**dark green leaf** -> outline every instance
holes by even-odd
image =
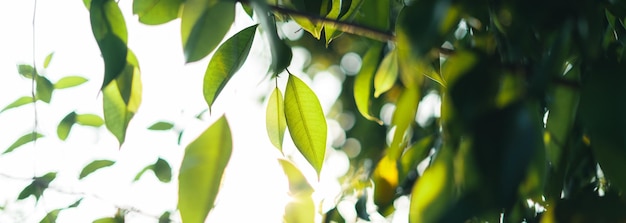
[[[28,133],[22,136],[17,140],[6,150],[2,153],[5,154],[11,152],[17,148],[27,143],[34,141],[39,138],[43,137],[43,135],[38,133]]]
[[[179,10],[184,0],[133,0],[133,14],[138,15],[139,21],[145,24],[150,25],[156,25],[166,23],[177,18],[179,13]]]
[[[36,95],[37,99],[47,103],[49,103],[51,99],[53,90],[54,90],[54,85],[46,78],[42,76],[37,76],[36,79],[36,85],[37,83],[36,90]]]
[[[75,202],[67,207],[68,208],[74,208],[79,206],[83,199],[84,198],[81,198]]]
[[[168,211],[164,212],[159,218],[159,219],[158,223],[169,223],[171,222],[170,217],[171,213]]]
[[[42,196],[44,192],[48,187],[51,181],[52,182],[56,177],[56,172],[51,172],[39,177],[34,177],[33,182],[23,189],[18,196],[18,200],[21,200],[27,198],[32,195],[36,198],[37,201]]]
[[[62,119],[57,128],[57,133],[58,137],[62,140],[66,140],[70,132],[72,127],[76,121],[76,114],[75,112],[71,112]]]
[[[414,87],[404,89],[399,98],[397,103],[397,107],[393,115],[391,124],[395,127],[395,131],[393,137],[392,142],[389,148],[389,155],[394,159],[398,159],[403,151],[404,146],[407,139],[405,136],[406,133],[415,122],[415,118],[420,98],[420,93],[418,88]]]
[[[217,50],[211,59],[205,73],[203,85],[203,91],[204,97],[210,109],[215,100],[223,88],[228,82],[233,75],[237,72],[246,60],[252,44],[257,25],[253,25],[242,30],[223,43]]]
[[[53,57],[54,53],[53,51],[52,53],[48,54],[45,58],[43,65],[44,69],[48,67]]]
[[[169,164],[165,159],[159,158],[154,165],[152,169],[156,176],[161,182],[166,183],[170,182],[171,180],[172,174],[172,170]]]
[[[54,86],[55,89],[63,89],[77,86],[82,84],[88,81],[86,78],[78,76],[68,76],[62,78],[55,83]]]
[[[160,121],[156,123],[147,128],[150,130],[169,130],[173,128],[174,126],[174,124],[167,122]]]
[[[115,161],[107,160],[95,160],[90,163],[83,168],[79,176],[79,179],[82,179],[95,171],[101,168],[107,167],[112,165],[115,164]]]
[[[76,123],[81,125],[88,126],[99,127],[103,125],[104,124],[104,120],[99,116],[94,114],[78,114],[76,117]]]
[[[31,103],[33,102],[33,98],[30,96],[22,96],[1,110],[0,113],[10,109],[14,108]]]
[[[202,59],[215,49],[222,40],[230,28],[234,20],[235,12],[235,1],[219,1],[189,0],[184,2],[181,20],[181,31],[184,54],[187,62],[193,62]]]
[[[265,33],[270,43],[270,47],[272,58],[272,62],[270,66],[270,70],[273,74],[275,76],[282,72],[290,65],[293,55],[291,49],[284,41],[280,39],[277,32],[275,20],[273,16],[270,12],[269,8],[265,1],[252,1],[251,4],[257,15],[262,15],[259,18],[263,29],[265,29]]]
[[[127,31],[123,16],[117,4],[114,0],[92,0],[90,7],[90,17],[93,34],[97,42],[103,57],[105,66],[104,80],[101,89],[104,89],[112,81],[118,77],[123,71],[126,66],[126,61],[128,50],[126,43],[127,41]]]
[[[224,170],[229,161],[232,151],[232,141],[230,129],[225,116],[222,116],[196,139],[187,146],[185,152],[179,173],[178,206],[183,222],[204,222],[210,210],[212,209],[219,190]]]

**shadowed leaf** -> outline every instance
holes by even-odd
[[[101,168],[108,167],[116,163],[114,162],[116,161],[106,160],[95,160],[90,163],[83,168],[79,176],[79,179],[82,179],[95,171]]]
[[[230,28],[234,20],[235,12],[235,1],[215,1],[193,0],[184,1],[181,20],[181,34],[185,59],[187,63],[197,61],[205,57],[216,48]]]

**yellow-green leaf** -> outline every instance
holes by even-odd
[[[52,58],[53,58],[54,52],[53,52],[49,54],[48,54],[44,60],[44,62],[43,67],[46,68],[48,67],[50,63]]]
[[[54,85],[46,78],[42,76],[37,75],[36,78],[36,85],[37,83],[36,90],[36,95],[37,99],[42,101],[48,103],[51,101],[52,94],[54,89]]]
[[[106,160],[97,160],[93,161],[84,167],[80,173],[79,178],[80,179],[82,179],[92,173],[99,169],[110,166],[116,163],[114,162],[116,161]]]
[[[396,102],[397,107],[393,115],[391,124],[396,127],[394,133],[392,142],[389,149],[389,155],[395,159],[399,158],[403,150],[404,146],[403,142],[407,141],[404,136],[406,132],[413,123],[415,123],[415,118],[420,98],[420,93],[416,86],[404,89],[399,98],[397,104]]]
[[[310,195],[315,191],[308,182],[302,173],[291,161],[284,159],[278,159],[278,160],[282,167],[284,172],[288,178],[289,184],[290,193],[292,196],[301,195]]]
[[[226,117],[222,116],[196,139],[187,146],[185,152],[179,173],[178,205],[181,215],[182,221],[188,223],[199,223],[204,222],[210,210],[212,209],[219,190],[224,170],[229,161],[232,151],[232,140],[229,126]]]
[[[298,78],[290,74],[287,85],[285,95],[285,111],[286,121],[289,131],[294,143],[299,150],[316,171],[319,177],[323,163],[325,154],[327,134],[327,123],[322,108],[318,99],[314,92],[303,82]]]
[[[235,12],[235,1],[224,1],[188,0],[183,3],[183,7],[181,19],[181,32],[184,54],[187,62],[192,62],[197,61],[205,57],[217,47],[224,37],[230,28],[234,20]]]
[[[283,222],[288,223],[315,223],[315,204],[311,196],[299,196],[294,198],[285,206],[285,210],[283,218]]]
[[[103,89],[112,81],[122,73],[126,65],[126,61],[128,50],[126,43],[127,43],[127,33],[125,21],[120,9],[114,0],[92,0],[90,7],[90,17],[93,34],[97,42],[103,57],[105,66],[104,80],[101,89]]]
[[[398,75],[398,70],[397,55],[395,50],[393,50],[387,54],[381,63],[376,72],[374,79],[374,97],[378,98],[381,94],[391,89],[394,85],[397,79]]]
[[[382,121],[372,115],[370,109],[373,85],[373,78],[376,71],[380,55],[382,49],[380,44],[376,44],[370,48],[363,57],[363,61],[361,69],[355,78],[354,83],[354,95],[356,106],[358,110],[362,116],[369,120],[375,121],[380,124],[382,124]]]
[[[277,87],[271,94],[268,101],[266,112],[266,127],[268,135],[272,144],[277,148],[282,151],[282,144],[285,131],[286,127],[286,121],[285,117],[284,108],[283,96],[281,92]]]
[[[147,128],[150,130],[169,130],[173,128],[175,126],[172,123],[168,122],[158,121],[160,122],[155,123],[149,127]]]
[[[78,114],[76,117],[76,123],[81,125],[88,126],[99,127],[103,125],[104,124],[104,120],[99,116],[94,114]]]
[[[430,167],[424,173],[414,186],[412,192],[410,207],[409,222],[413,223],[424,222],[437,222],[445,212],[448,207],[454,200],[453,176],[452,163],[453,155],[449,147],[442,148]]]
[[[39,138],[43,137],[43,135],[38,133],[27,133],[19,138],[10,146],[2,153],[5,154],[11,152],[17,148],[27,143],[34,141]]]
[[[14,108],[31,103],[33,102],[33,98],[30,96],[22,96],[13,102],[8,105],[0,111],[0,113],[10,109]]]
[[[63,89],[72,87],[80,85],[88,81],[86,78],[78,76],[68,76],[62,78],[55,83],[54,86],[55,89]]]
[[[179,10],[184,0],[133,0],[133,14],[138,15],[140,22],[149,25],[156,25],[166,23],[177,18],[179,13]]]
[[[72,127],[76,121],[77,114],[75,112],[71,112],[62,119],[57,128],[57,133],[58,137],[62,140],[66,140],[70,132]]]
[[[253,42],[257,25],[253,25],[242,30],[230,38],[221,45],[211,59],[205,73],[203,85],[203,91],[204,97],[209,107],[210,108],[221,91],[230,79],[240,68],[246,60]]]

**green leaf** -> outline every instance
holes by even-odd
[[[52,52],[46,56],[44,60],[44,64],[43,65],[44,69],[48,67],[53,57],[54,53],[55,52]]]
[[[180,7],[182,6],[183,0],[133,0],[133,14],[138,15],[140,22],[144,24],[151,25],[157,25],[161,24],[166,23],[177,18],[178,16]]]
[[[90,163],[83,168],[79,176],[79,179],[82,179],[95,171],[101,168],[108,167],[116,163],[114,162],[116,161],[106,160],[95,160]]]
[[[50,182],[52,182],[56,177],[56,172],[50,172],[40,177],[35,177],[32,182],[31,184],[30,184],[22,190],[18,196],[18,200],[22,200],[32,195],[36,197],[36,202],[42,196],[44,191],[48,188]]]
[[[56,221],[58,217],[58,215],[62,209],[55,209],[47,213],[45,217],[39,222],[41,223],[56,223]]]
[[[277,88],[275,88],[268,100],[266,112],[266,127],[268,135],[272,144],[282,152],[282,147],[283,139],[286,127],[286,121],[285,117],[283,97],[281,91]]]
[[[265,1],[250,1],[251,4],[257,15],[259,15],[260,22],[265,31],[270,43],[270,47],[272,58],[272,62],[270,66],[270,72],[272,72],[274,76],[282,72],[290,65],[293,55],[291,49],[284,41],[280,39],[277,32],[275,19],[271,13],[267,4]]]
[[[31,65],[27,64],[19,64],[18,67],[18,73],[24,77],[30,79],[32,78],[34,72],[35,72],[33,67]]]
[[[71,112],[62,119],[57,128],[57,133],[58,137],[62,140],[66,140],[70,132],[72,127],[76,121],[76,116],[77,116],[75,112]]]
[[[169,130],[173,128],[174,126],[174,124],[167,122],[160,121],[156,123],[147,128],[150,130]]]
[[[47,103],[49,103],[51,99],[53,90],[54,90],[54,85],[46,78],[42,76],[37,76],[36,79],[36,95],[37,99]]]
[[[393,50],[387,54],[384,58],[377,70],[374,79],[374,97],[378,98],[381,94],[386,92],[391,89],[394,85],[397,79],[398,75],[398,64],[396,51]]]
[[[152,169],[156,176],[161,182],[166,183],[170,182],[171,181],[172,173],[171,167],[167,161],[161,158],[159,158],[154,165]]]
[[[90,18],[93,34],[97,42],[103,57],[105,67],[104,80],[101,89],[103,89],[107,86],[122,73],[126,66],[126,60],[128,52],[127,44],[127,34],[126,25],[122,14],[117,4],[114,0],[92,0],[90,7]]]
[[[232,151],[232,141],[230,128],[226,117],[222,116],[196,139],[187,146],[185,152],[179,173],[178,207],[180,211],[181,217],[183,222],[192,223],[199,223],[204,222],[210,210],[212,209],[219,190],[224,170],[229,161]]]
[[[101,218],[93,221],[93,223],[124,223],[124,221],[123,219],[119,219],[114,217],[104,217],[106,218]]]
[[[431,165],[424,173],[416,183],[412,190],[411,195],[409,218],[409,222],[437,222],[445,212],[449,205],[454,201],[453,189],[454,182],[452,165],[453,155],[450,148],[443,148]]]
[[[310,195],[315,191],[308,182],[300,170],[290,161],[285,159],[279,158],[278,160],[282,168],[288,179],[289,183],[289,188],[291,196],[304,195]]]
[[[300,170],[291,162],[285,159],[278,159],[288,179],[290,192],[292,199],[285,207],[284,222],[291,223],[309,222],[313,223],[315,218],[315,206],[311,196],[314,191]]]
[[[369,48],[363,58],[362,65],[361,69],[355,78],[354,83],[353,93],[356,106],[361,115],[367,119],[382,124],[382,121],[372,115],[370,109],[371,100],[372,94],[373,82],[373,78],[376,71],[378,62],[379,62],[380,54],[382,49],[380,44],[377,44]]]
[[[399,178],[400,180],[405,179],[410,171],[415,170],[420,162],[426,158],[429,154],[434,142],[433,136],[428,136],[421,139],[407,149],[402,155],[400,161],[399,159],[398,172]]]
[[[332,1],[331,4],[331,9],[327,15],[326,14],[326,18],[333,20],[338,20],[339,14],[341,13],[342,3],[344,1]],[[328,45],[336,35],[335,33],[336,29],[331,26],[325,24],[324,28],[326,45],[328,48]]]
[[[149,170],[153,170],[154,166],[154,164],[151,164],[145,167],[139,172],[137,174],[133,180],[133,182],[137,181],[142,177],[145,172]]]
[[[407,131],[412,124],[415,123],[415,118],[420,98],[420,93],[416,86],[404,89],[399,98],[397,104],[396,102],[397,107],[393,115],[391,124],[396,127],[391,144],[389,148],[389,156],[395,159],[399,158],[404,148],[404,144],[407,140],[404,136]]]
[[[287,85],[285,95],[285,113],[286,121],[289,131],[294,143],[299,150],[316,171],[319,177],[323,163],[326,149],[327,129],[327,123],[322,108],[318,99],[314,92],[303,82],[298,78],[290,74]]]
[[[195,0],[189,0],[184,2],[181,20],[181,32],[184,54],[187,63],[197,61],[205,57],[217,47],[224,37],[230,28],[234,20],[235,12],[235,1],[217,1]]]
[[[315,204],[311,196],[304,196],[302,197],[297,197],[290,201],[285,207],[283,219],[285,223],[314,223],[316,214],[315,209]]]
[[[43,137],[43,135],[38,133],[28,133],[22,136],[18,139],[7,149],[2,153],[5,154],[11,152],[17,148],[27,143],[34,141],[39,138]]]
[[[77,86],[82,84],[88,81],[86,78],[78,76],[68,76],[62,78],[55,83],[54,86],[55,89],[63,89]]]
[[[99,127],[103,125],[104,124],[104,120],[99,116],[94,114],[78,114],[76,117],[76,123],[84,126],[88,126]]]
[[[171,213],[168,211],[164,212],[159,218],[159,219],[158,223],[169,223],[171,222],[170,217]]]
[[[10,109],[14,108],[31,103],[33,102],[33,98],[30,96],[22,96],[13,102],[8,105],[0,111],[0,113]]]
[[[223,43],[217,50],[211,59],[205,73],[203,85],[203,91],[204,97],[209,107],[210,108],[221,91],[230,79],[240,68],[247,59],[254,37],[257,25],[253,25],[242,30]]]
[[[68,208],[74,208],[79,206],[83,199],[84,198],[81,198],[75,202],[67,207]]]

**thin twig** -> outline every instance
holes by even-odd
[[[32,21],[32,61],[33,73],[31,76],[31,96],[33,101],[34,113],[34,126],[32,132],[33,143],[36,143],[37,139],[38,116],[37,111],[36,100],[36,78],[38,74],[36,63],[36,28],[35,26],[36,20],[37,0],[34,0],[33,12]]]

